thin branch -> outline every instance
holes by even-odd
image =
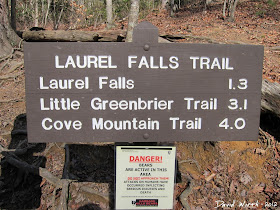
[[[50,173],[47,169],[40,167],[38,167],[31,165],[24,161],[16,158],[12,155],[9,155],[5,154],[6,158],[5,159],[8,163],[20,169],[22,169],[33,174],[35,174],[40,176],[45,179],[52,184],[58,187],[62,187],[62,184],[60,179]]]
[[[1,68],[0,71],[1,71],[6,67],[9,62],[9,60],[7,60]]]
[[[25,100],[23,99],[10,99],[8,100],[0,100],[0,103],[12,103],[21,102]]]
[[[184,191],[180,194],[179,199],[180,197],[180,201],[183,206],[186,210],[191,210],[191,209],[188,203],[188,199],[187,201],[189,195],[192,191],[194,184],[193,180],[188,174],[187,177],[189,180],[189,182],[187,186]]]
[[[62,184],[62,190],[61,192],[59,204],[57,208],[59,210],[67,210],[68,208],[68,203],[69,191],[69,187],[70,181],[66,179],[63,179],[61,180]]]
[[[179,162],[180,164],[190,162],[195,163],[195,165],[196,165],[198,169],[202,169],[201,168],[198,162],[199,161],[197,161],[194,159],[188,159],[180,161]]]
[[[14,74],[12,74],[0,76],[0,80],[10,79],[14,79],[19,76],[25,73],[23,72],[25,71],[22,71],[18,72]]]
[[[13,47],[10,54],[6,56],[0,57],[0,62],[1,62],[9,58],[11,58],[11,57],[14,52],[14,48]]]
[[[21,155],[26,154],[28,150],[33,148],[36,146],[34,145],[30,145],[24,148],[11,149],[7,149],[3,147],[0,144],[0,153],[7,154],[11,155],[11,153],[15,155]]]
[[[10,68],[10,70],[6,73],[11,73],[20,67],[24,65],[24,62],[22,61],[18,63]]]
[[[100,192],[98,192],[98,191],[91,188],[85,186],[81,186],[80,189],[81,190],[88,193],[93,194],[102,198],[106,200],[107,201],[109,201],[109,194],[104,194]]]

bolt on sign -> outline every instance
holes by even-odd
[[[138,208],[147,209],[173,209],[175,173],[175,165],[176,147],[156,146],[145,147],[141,146],[116,146],[116,174],[122,176],[116,176],[116,201],[115,205],[116,209],[140,209]]]
[[[33,42],[24,43],[25,57],[27,109],[28,136],[29,142],[121,142],[188,141],[257,140],[259,124],[262,74],[263,46],[249,45],[226,45],[204,44],[170,43],[158,43],[158,28],[147,22],[142,22],[134,30],[133,43],[101,43]]]

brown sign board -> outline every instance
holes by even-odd
[[[88,43],[78,42],[74,43],[62,42],[24,42],[26,81],[28,139],[31,142],[159,142],[188,141],[257,140],[260,113],[261,88],[263,53],[263,46],[249,45],[228,45],[173,43],[157,43],[158,29],[148,22],[142,22],[134,30],[133,43],[104,43],[92,42]]]

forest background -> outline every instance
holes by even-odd
[[[163,9],[167,9],[172,17],[174,14],[185,6],[201,6],[205,12],[211,4],[224,4],[221,13],[225,19],[227,15],[232,22],[234,19],[234,14],[239,0],[142,0],[138,1],[132,0],[70,0],[32,0],[28,1],[24,0],[12,0],[7,2],[11,18],[12,27],[21,30],[33,27],[33,26],[54,29],[78,29],[85,28],[91,26],[96,27],[106,21],[109,22],[114,21],[118,22],[127,19],[130,9],[131,3],[136,2],[139,4],[140,14],[140,19],[143,18],[153,11]],[[276,9],[278,0],[261,1],[268,6],[253,9],[255,10],[255,15],[261,17],[272,10]]]

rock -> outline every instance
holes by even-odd
[[[252,181],[252,179],[250,175],[246,172],[243,172],[240,176],[240,182],[246,185],[247,184]]]

